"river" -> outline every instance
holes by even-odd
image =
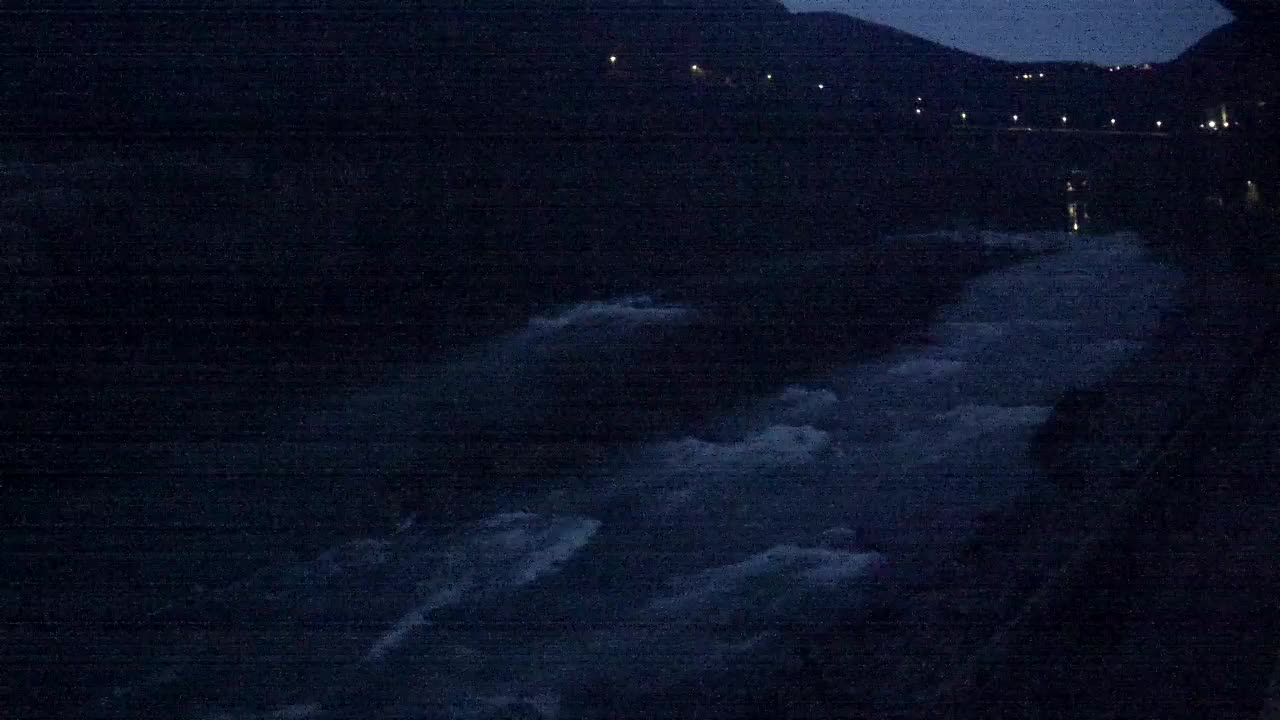
[[[480,473],[491,479],[488,493],[436,489],[369,530],[309,559],[282,559],[260,546],[271,536],[228,533],[226,551],[265,567],[226,587],[183,589],[157,617],[175,621],[139,633],[114,679],[82,713],[83,717],[164,716],[200,718],[404,717],[445,718],[607,716],[636,687],[674,686],[777,651],[778,628],[881,607],[938,578],[938,563],[972,534],[981,516],[1048,482],[1028,454],[1029,439],[1064,391],[1097,383],[1139,351],[1173,303],[1181,277],[1148,257],[1136,235],[1068,232],[941,232],[889,239],[906,247],[945,246],[979,254],[1015,249],[1025,257],[969,280],[954,301],[887,347],[831,359],[758,385],[691,424],[676,408],[725,365],[708,346],[737,336],[717,327],[731,318],[713,303],[732,287],[746,307],[771,305],[749,296],[779,291],[772,277],[840,277],[850,266],[840,251],[817,253],[758,268],[713,292],[707,283],[569,306],[531,318],[526,327],[439,364],[395,367],[383,380],[288,414],[279,436],[228,446],[174,449],[182,464],[218,465],[220,477],[261,474],[264,468],[301,467],[344,480],[331,492],[283,500],[267,513],[283,526],[326,515],[378,467],[447,486]],[[180,514],[190,527],[229,527],[265,512],[242,504],[263,495],[231,494]],[[768,330],[764,365],[786,367],[788,333]]]

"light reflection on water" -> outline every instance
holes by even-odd
[[[1071,202],[1067,204],[1067,219],[1071,231],[1077,233],[1087,226],[1089,219],[1087,204],[1082,202]]]

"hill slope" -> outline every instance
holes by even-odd
[[[73,11],[31,14],[10,10],[0,37],[10,49],[11,69],[3,94],[6,120],[17,125],[131,123],[185,126],[240,122],[308,125],[413,122],[445,106],[489,111],[524,106],[551,113],[586,103],[619,102],[629,105],[712,85],[758,90],[765,74],[777,74],[777,86],[805,87],[823,81],[870,98],[959,93],[998,64],[873,24],[834,14],[791,15],[775,0],[724,0],[713,2],[614,0],[549,0],[513,6],[510,2],[383,3],[377,10],[340,0],[306,5],[169,3],[131,6],[130,10],[110,12],[106,5],[81,4]]]

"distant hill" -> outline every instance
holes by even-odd
[[[348,0],[306,3],[151,3],[120,12],[114,4],[77,3],[75,11],[26,15],[12,9],[0,29],[9,57],[1,112],[11,125],[137,123],[177,126],[237,122],[306,125],[415,122],[444,108],[489,113],[522,109],[550,114],[588,105],[666,103],[688,91],[730,87],[744,98],[831,84],[830,98],[881,104],[914,95],[950,105],[987,88],[989,78],[1002,64],[938,45],[883,26],[829,13],[792,15],[776,0],[545,0],[514,5],[508,0],[380,3],[377,9]]]
[[[1239,19],[1249,21],[1268,21],[1273,22],[1280,18],[1280,3],[1276,0],[1217,0]]]
[[[836,13],[797,14],[793,20],[799,30],[793,50],[804,61],[800,64],[806,74],[819,77],[828,75],[839,81],[859,86],[868,92],[905,97],[928,96],[931,103],[940,100],[950,105],[973,93],[975,83],[986,89],[999,74],[1001,81],[1008,64],[959,51],[888,27]]]
[[[1236,21],[1211,32],[1166,66],[1174,92],[1188,101],[1206,106],[1227,101],[1264,101],[1280,99],[1280,54],[1269,26],[1251,21]],[[1280,3],[1268,3],[1276,8]]]

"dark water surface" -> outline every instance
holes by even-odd
[[[183,231],[207,241],[177,253],[157,247],[168,271],[129,281],[128,269],[173,210],[125,216],[110,192],[118,168],[25,169],[28,185],[79,188],[80,195],[40,196],[47,212],[18,220],[26,239],[51,230],[83,235],[105,226],[148,230],[95,258],[115,273],[93,274],[75,249],[19,255],[19,273],[35,296],[13,296],[18,314],[48,303],[61,330],[33,336],[57,384],[9,406],[24,428],[10,445],[18,517],[7,539],[28,578],[9,592],[18,645],[37,657],[20,691],[46,703],[123,681],[121,699],[98,706],[107,713],[150,707],[211,713],[226,702],[194,703],[186,671],[157,660],[172,643],[229,660],[246,597],[275,595],[263,612],[292,614],[330,625],[350,611],[363,627],[417,628],[436,610],[489,629],[475,614],[524,581],[538,581],[591,541],[614,554],[588,585],[628,575],[622,554],[662,543],[597,532],[650,512],[625,510],[603,497],[555,505],[614,472],[647,474],[654,448],[687,471],[766,463],[760,482],[791,466],[754,456],[803,458],[828,452],[830,431],[792,420],[749,431],[740,407],[778,392],[801,414],[826,406],[835,390],[796,385],[830,377],[832,370],[921,340],[935,313],[974,275],[1008,265],[1031,250],[1018,242],[982,243],[978,225],[1075,227],[1093,221],[1075,197],[1011,208],[1011,217],[993,224],[988,207],[974,212],[957,239],[878,239],[890,225],[919,225],[956,198],[930,204],[908,194],[844,230],[846,241],[796,242],[772,257],[676,244],[669,258],[596,248],[589,263],[562,248],[520,268],[518,252],[488,257],[472,246],[445,274],[419,276],[408,295],[370,275],[368,299],[316,263],[341,257],[342,245],[295,254],[292,273],[218,276],[199,269],[222,258],[242,220],[200,226],[199,217],[235,216],[234,206],[187,215]],[[775,563],[820,577],[849,578],[879,562],[856,531],[845,549],[805,547],[767,533],[720,549],[721,565],[747,572]],[[342,576],[351,567],[376,567],[386,596],[339,611],[302,585],[280,596],[276,570],[252,576],[262,566],[284,568],[346,538],[366,538],[323,565]],[[301,676],[274,679],[230,702],[236,713],[306,711],[311,699],[290,704],[286,687],[314,685]],[[742,573],[698,568],[711,539],[686,537],[689,589]],[[315,232],[304,211],[284,204],[250,225],[249,239],[293,223]],[[395,693],[397,667],[382,673],[372,696],[325,700],[376,713]],[[85,205],[105,219],[99,227],[49,221],[55,202]],[[544,588],[514,620],[526,623],[539,606],[552,617],[578,617],[584,608],[552,600]],[[232,199],[251,193],[260,176],[230,172],[223,162],[217,184]],[[243,314],[218,316],[215,303],[239,296],[265,299],[256,323]],[[142,340],[130,344],[128,325],[96,315],[87,288],[108,294],[108,318],[134,318]],[[438,587],[424,592],[422,554],[462,559],[433,569]],[[259,659],[311,640],[283,635],[250,653]],[[417,518],[405,543],[378,539],[411,513]],[[308,277],[348,289],[333,297],[309,296]],[[87,659],[83,672],[49,660],[48,648]],[[165,179],[130,171],[139,191],[151,192]],[[226,688],[239,683],[252,662],[227,666]],[[584,651],[572,642],[557,650],[571,669]],[[312,655],[327,664],[355,647],[339,645]],[[491,227],[506,211],[489,207],[476,227]],[[855,434],[888,432],[875,421],[855,422]],[[292,307],[261,289],[291,287]],[[408,616],[394,599],[407,593],[420,597]],[[683,526],[709,532],[715,523],[690,517]],[[192,635],[173,622],[186,617],[204,629]],[[413,247],[399,242],[387,258],[407,257]],[[490,516],[524,507],[540,509],[532,515]],[[257,268],[290,269],[269,257]],[[273,340],[281,329],[293,332],[292,343]],[[465,667],[439,660],[446,676]],[[184,262],[199,271],[185,276],[173,270]],[[35,329],[29,316],[9,332]]]

